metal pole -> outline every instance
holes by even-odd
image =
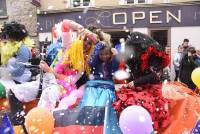
[[[41,60],[45,60],[46,56],[46,51],[48,43],[48,38],[46,38],[44,44],[42,44],[42,46],[40,56]],[[39,99],[42,93],[43,81],[43,77],[44,73],[42,69],[40,69],[40,78],[39,89],[37,97]]]
[[[104,123],[104,127],[103,134],[106,134],[107,124],[107,120],[109,107],[109,101],[107,101],[105,107],[105,112]],[[108,125],[108,127],[109,127],[109,126]]]

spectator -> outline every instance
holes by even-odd
[[[176,52],[173,59],[173,63],[175,71],[175,77],[174,81],[177,81],[178,79],[179,72],[180,68],[180,63],[182,58],[182,54],[183,48],[181,45],[179,45],[178,50],[177,54]]]
[[[170,81],[170,72],[171,74],[170,63],[168,66],[163,69],[163,75],[161,77],[162,82],[163,81],[167,80]],[[171,47],[170,46],[166,46],[165,48],[165,52],[170,56],[171,54]]]
[[[199,48],[196,52],[196,55],[197,57],[195,61],[198,66],[200,66],[200,50]]]
[[[194,47],[189,47],[188,52],[182,59],[180,66],[179,77],[180,81],[184,83],[190,88],[194,90],[196,87],[194,83],[192,82],[191,78],[191,74],[193,70],[197,67],[199,66],[195,63],[196,57],[197,59],[196,52],[196,51]]]
[[[183,55],[186,55],[188,51],[189,45],[189,39],[184,39],[183,42],[182,46],[183,48]]]

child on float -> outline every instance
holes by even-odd
[[[98,42],[96,46],[92,55],[89,63],[92,69],[92,76],[89,78],[93,79],[87,82],[85,91],[82,99],[79,106],[82,108],[85,106],[103,106],[108,108],[108,112],[106,117],[106,134],[111,134],[115,133],[116,134],[120,134],[121,132],[120,127],[119,129],[117,117],[115,110],[112,107],[112,103],[114,102],[115,98],[115,94],[114,90],[115,90],[114,86],[113,77],[113,73],[118,70],[118,62],[115,56],[114,58],[110,47],[107,46],[101,42]]]

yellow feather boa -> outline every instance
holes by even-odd
[[[15,41],[7,41],[7,42],[6,44],[2,46],[1,51],[1,63],[3,64],[7,64],[8,60],[15,54],[16,54],[18,50],[21,46],[23,44],[30,48],[30,49],[34,46],[34,42],[30,37],[26,37],[24,40],[19,42]]]

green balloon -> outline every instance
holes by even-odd
[[[6,98],[6,92],[5,88],[1,82],[0,84],[0,98]]]

